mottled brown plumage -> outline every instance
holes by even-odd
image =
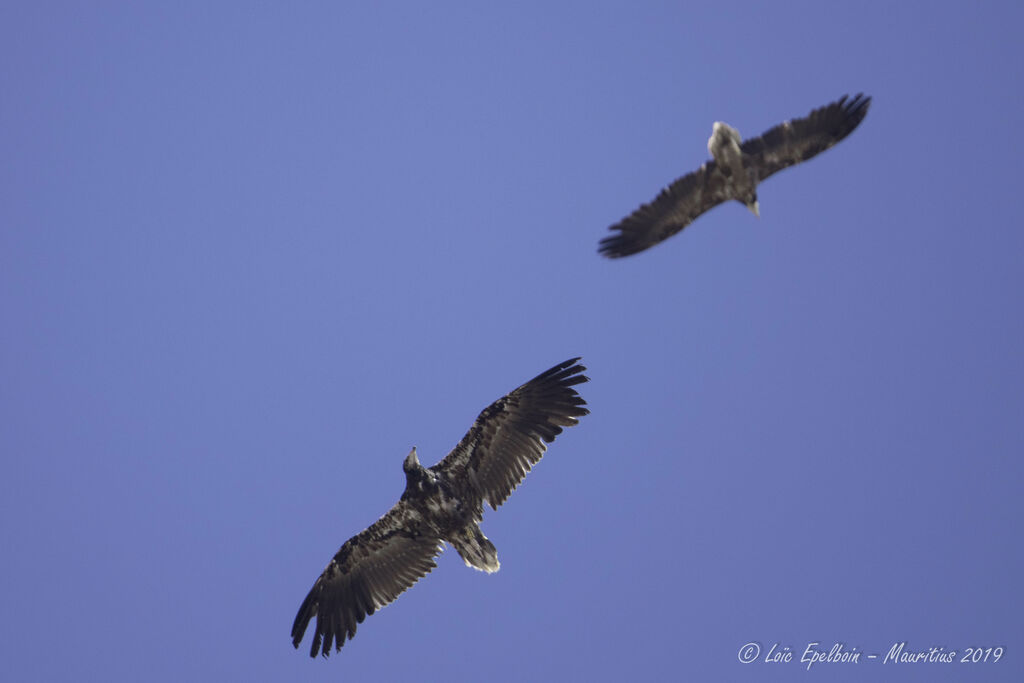
[[[784,122],[759,136],[740,143],[739,134],[726,124],[716,123],[708,147],[714,159],[705,163],[697,170],[674,181],[651,202],[643,205],[626,218],[609,228],[614,234],[601,240],[599,252],[608,258],[617,258],[637,253],[657,244],[680,231],[708,210],[729,200],[737,200],[758,214],[757,185],[776,172],[811,158],[839,142],[852,132],[866,116],[871,99],[860,94],[848,101],[848,96],[811,112],[807,117]]]
[[[437,566],[433,559],[451,542],[467,565],[488,572],[498,571],[497,551],[479,528],[485,500],[495,509],[505,500],[564,427],[573,426],[588,412],[574,386],[589,380],[575,358],[551,368],[488,406],[456,447],[434,467],[421,467],[414,447],[403,463],[407,486],[400,500],[387,514],[341,547],[301,604],[292,628],[293,645],[298,647],[313,616],[317,619],[310,654],[327,656],[333,646],[337,650],[355,634],[357,625],[378,609],[385,606]]]

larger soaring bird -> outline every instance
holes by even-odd
[[[695,171],[676,180],[659,194],[651,203],[643,205],[626,218],[609,228],[614,234],[601,240],[599,251],[608,258],[616,258],[638,253],[679,232],[706,211],[729,200],[736,200],[746,205],[755,215],[759,215],[757,185],[778,171],[811,158],[836,144],[852,132],[866,116],[871,99],[859,94],[852,99],[845,95],[837,101],[813,111],[807,117],[785,122],[757,137],[741,142],[739,131],[724,123],[715,121],[707,149],[713,158]]]
[[[358,623],[392,601],[437,566],[433,560],[449,541],[468,566],[490,573],[499,570],[496,548],[479,529],[485,500],[495,510],[542,457],[547,445],[566,427],[578,424],[578,418],[589,413],[574,386],[589,381],[576,357],[549,369],[485,408],[457,446],[437,464],[426,469],[419,463],[415,446],[403,462],[407,486],[399,501],[382,518],[344,544],[315,583],[299,609],[292,628],[293,644],[297,649],[312,618],[316,615],[316,630],[309,655],[328,654],[333,644],[337,651],[355,634]]]

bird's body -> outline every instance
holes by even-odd
[[[637,253],[657,244],[680,231],[709,209],[730,200],[737,200],[759,216],[757,187],[766,178],[784,168],[807,160],[834,145],[852,132],[866,115],[871,98],[858,95],[848,101],[847,95],[831,104],[813,111],[805,118],[784,122],[758,137],[742,141],[738,131],[725,123],[716,122],[707,146],[712,159],[693,172],[674,181],[651,202],[640,207],[629,216],[609,228],[614,234],[601,240],[599,251],[606,257],[617,258]]]
[[[468,566],[490,573],[496,572],[500,568],[495,547],[483,534],[479,527],[483,512],[482,505],[474,504],[471,496],[460,495],[457,483],[450,480],[448,473],[436,468],[425,468],[419,463],[415,447],[402,465],[408,481],[402,498],[421,519],[426,520],[427,527],[432,533],[453,546]]]
[[[367,615],[388,604],[435,567],[434,559],[449,542],[468,566],[490,573],[500,569],[495,547],[480,530],[485,501],[494,509],[503,503],[560,432],[588,413],[573,386],[588,381],[577,358],[558,364],[486,407],[458,445],[441,461],[428,469],[420,464],[415,447],[402,462],[407,484],[399,501],[382,518],[344,544],[315,583],[299,609],[292,630],[293,643],[297,648],[313,616],[317,619],[310,655],[329,654],[332,644],[338,651]]]
[[[758,179],[753,167],[749,165],[745,166],[741,146],[741,136],[736,129],[723,122],[714,122],[712,134],[708,141],[708,151],[722,172],[726,192],[735,199],[745,204],[756,216],[759,212],[756,191]]]

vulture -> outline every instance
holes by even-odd
[[[312,618],[317,618],[309,656],[328,656],[332,647],[339,651],[367,616],[387,605],[436,567],[435,559],[449,542],[468,566],[491,574],[499,569],[496,547],[480,530],[484,501],[497,510],[543,455],[547,447],[564,428],[578,424],[578,418],[587,414],[586,403],[573,387],[588,381],[578,357],[552,367],[485,408],[459,443],[442,460],[430,468],[421,466],[414,446],[402,464],[407,484],[399,501],[379,520],[344,543],[314,584],[298,610],[290,635],[297,649]]]
[[[759,216],[757,185],[776,172],[809,159],[838,143],[853,131],[866,116],[871,98],[859,94],[851,99],[847,96],[811,112],[807,117],[783,122],[758,137],[743,141],[736,129],[723,122],[715,122],[707,146],[712,159],[693,172],[678,179],[662,190],[652,202],[642,205],[630,215],[608,229],[614,233],[600,241],[599,252],[609,258],[618,258],[641,252],[676,234],[705,212],[729,200],[741,201],[754,215]]]

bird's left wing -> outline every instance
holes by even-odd
[[[757,170],[758,182],[785,168],[809,159],[831,147],[850,134],[866,116],[872,98],[858,94],[850,100],[847,95],[830,104],[813,111],[806,117],[785,122],[770,129],[761,136],[744,141],[741,146],[745,164],[752,164]]]
[[[530,469],[541,459],[546,448],[565,427],[576,425],[579,417],[589,414],[584,401],[573,387],[589,380],[584,374],[585,367],[577,363],[578,357],[555,366],[497,400],[481,412],[474,424],[460,442],[445,458],[432,468],[458,484],[479,502],[485,500],[495,509],[504,502]]]

